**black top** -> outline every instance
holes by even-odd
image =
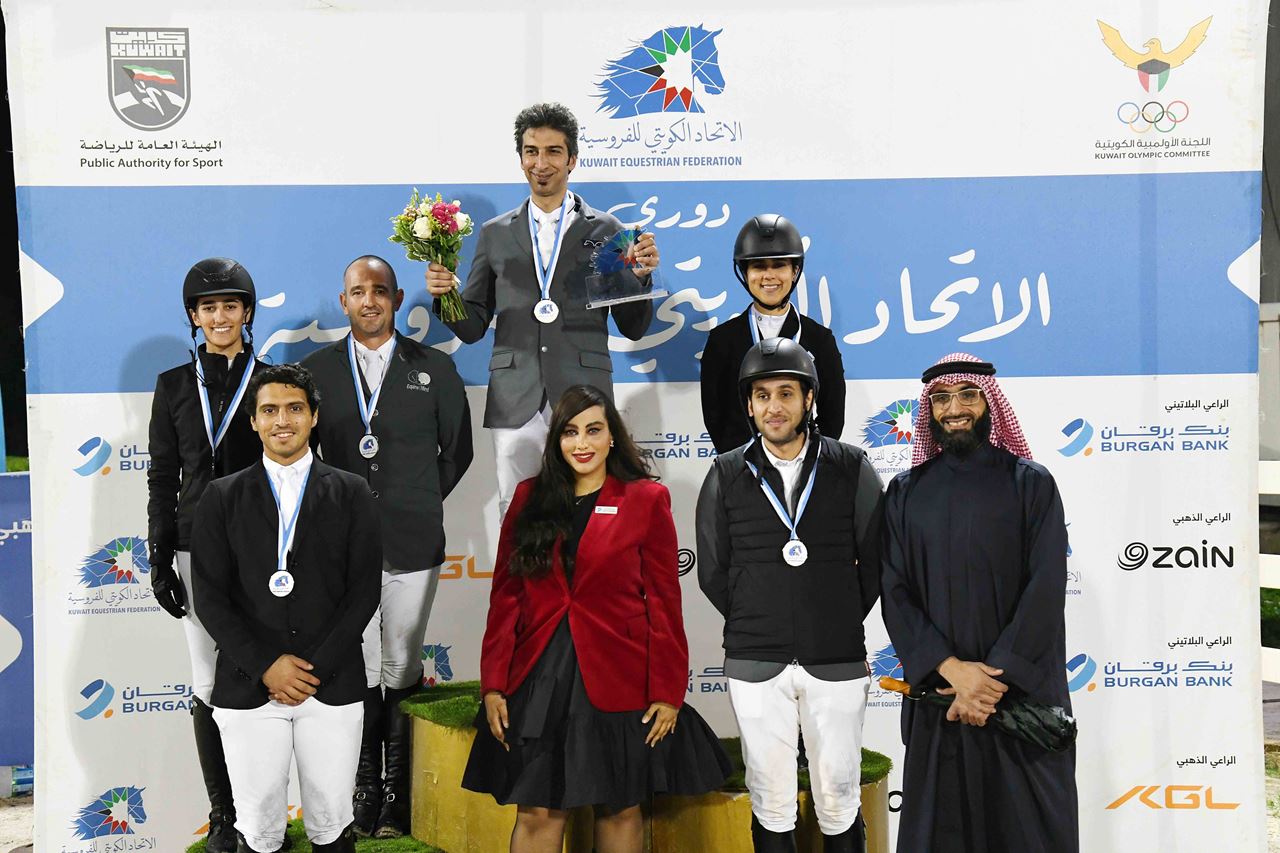
[[[381,591],[382,547],[379,519],[367,484],[359,477],[314,459],[296,522],[296,533],[287,560],[296,581],[291,595],[276,598],[269,589],[269,579],[277,569],[278,511],[263,462],[209,484],[198,506],[192,540],[192,565],[195,611],[218,647],[212,702],[215,707],[241,709],[257,708],[269,701],[262,675],[281,654],[294,654],[311,663],[320,684],[314,698],[330,706],[360,702],[366,691],[361,634],[378,605]]]
[[[864,661],[866,657],[862,622],[879,595],[880,479],[863,450],[810,432],[798,484],[791,497],[791,513],[811,472],[817,470],[812,494],[797,530],[809,553],[805,564],[794,567],[784,562],[782,552],[790,534],[762,491],[758,477],[764,478],[779,497],[785,494],[781,477],[763,452],[760,439],[716,458],[705,479],[697,503],[698,579],[703,592],[725,618],[724,645],[727,659],[820,665]],[[760,472],[753,476],[748,461]]]
[[[194,366],[189,362],[161,373],[157,380],[149,426],[148,513],[148,538],[151,564],[171,566],[175,550],[188,550],[193,518],[198,501],[211,480],[240,471],[261,457],[263,448],[244,408],[234,412],[228,410],[252,355],[244,350],[229,361],[224,356],[208,353],[203,344],[197,349],[205,379],[215,431],[228,416],[234,419],[216,453],[211,450],[204,423]],[[259,360],[256,370],[266,366]]]
[[[562,564],[564,568],[567,583],[572,587],[575,555],[578,544],[592,515],[600,493],[599,489],[585,495],[575,497],[575,504],[570,533],[564,540],[561,547]]]
[[[701,397],[705,428],[718,453],[723,454],[743,445],[754,436],[755,430],[746,413],[745,402],[739,391],[738,378],[743,359],[753,343],[750,326],[752,311],[748,310],[711,330],[701,358]],[[794,310],[787,315],[779,335],[791,339],[800,331],[800,345],[814,357],[820,389],[815,397],[818,427],[823,436],[839,439],[844,428],[846,391],[843,362],[834,335],[823,325]]]
[[[397,572],[422,571],[441,564],[446,554],[442,504],[470,466],[473,456],[471,420],[463,382],[449,356],[397,333],[395,350],[386,372],[372,428],[380,447],[372,459],[363,458],[357,449],[366,429],[359,412],[348,353],[348,336],[309,355],[301,364],[311,370],[322,397],[317,428],[312,433],[313,445],[326,462],[364,478],[372,491],[381,519],[385,561]],[[363,393],[367,402],[369,391],[357,366]]]

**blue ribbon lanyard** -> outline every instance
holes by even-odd
[[[348,334],[348,348],[349,360],[358,406],[359,413],[364,424],[366,435],[372,434],[371,424],[391,363],[396,347],[396,342],[393,334],[391,347],[383,366],[383,372],[376,389],[372,393],[370,397],[366,400],[361,382],[357,357],[355,348],[354,335]]]
[[[288,573],[287,564],[287,559],[294,537],[296,523],[298,519],[310,473],[310,468],[301,482],[296,503],[292,517],[286,525],[283,512],[280,495],[272,477],[268,474],[267,479],[277,507],[279,517],[277,571]]]
[[[815,483],[818,466],[817,460],[821,452],[821,445],[819,445],[812,470],[797,505],[796,515],[794,520],[787,510],[785,504],[781,501],[765,478],[760,476],[758,469],[751,461],[746,461],[748,468],[759,481],[763,492],[779,518],[790,531],[790,539],[799,541],[798,526],[808,504]]]
[[[212,412],[202,366],[198,356],[195,363],[197,379],[197,387],[206,434],[212,451],[216,453],[218,447],[225,436],[243,399],[256,364],[253,354],[250,350],[248,354],[249,360],[237,390],[215,435],[213,428]]]
[[[552,252],[547,266],[543,267],[534,213],[534,203],[531,197],[529,203],[528,218],[531,238],[534,266],[543,300],[550,300],[550,287],[559,258],[564,237],[564,226],[571,207],[572,194],[566,191],[559,218]]]
[[[749,307],[748,311],[749,315],[749,325],[753,340],[753,344],[759,344],[761,340],[761,334],[758,327],[756,319],[756,313],[754,309]],[[801,339],[801,330],[798,324],[797,332],[792,339],[795,343],[799,344]],[[789,314],[796,311],[794,306],[789,306]]]

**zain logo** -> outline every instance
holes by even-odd
[[[870,660],[871,673],[874,678],[889,677],[902,680],[903,672],[901,663],[892,644],[889,644],[875,653]]]
[[[1097,686],[1093,679],[1097,669],[1096,661],[1084,653],[1080,653],[1068,660],[1066,666],[1069,692],[1077,692],[1083,688],[1088,692],[1094,691]]]
[[[447,682],[453,680],[453,672],[449,657],[449,650],[453,647],[434,644],[427,644],[422,647],[422,657],[424,664],[423,685],[429,687],[434,686],[438,683]],[[434,673],[430,672],[434,667]]]
[[[113,448],[105,439],[96,436],[87,440],[77,449],[82,458],[82,463],[74,468],[75,473],[83,477],[87,477],[100,473],[104,475],[109,474],[111,469],[106,464]]]
[[[115,690],[110,683],[102,679],[96,679],[85,686],[79,693],[82,697],[89,701],[85,708],[76,712],[77,716],[84,720],[88,720],[101,715],[105,718],[110,718],[114,712],[108,707],[114,698]]]
[[[87,587],[92,588],[114,585],[139,583],[139,575],[150,572],[145,539],[134,537],[123,537],[112,540],[98,551],[84,559],[80,567],[80,583]]]
[[[80,810],[72,825],[76,838],[86,840],[115,835],[134,835],[134,826],[146,822],[147,818],[143,803],[142,793],[144,789],[129,786],[110,789]]]
[[[902,399],[891,403],[879,412],[867,419],[863,427],[863,441],[870,449],[911,443],[918,402],[914,399]]]
[[[601,103],[596,109],[614,119],[664,112],[701,113],[706,112],[699,99],[701,95],[720,95],[726,86],[719,65],[718,50],[714,40],[723,30],[709,31],[700,26],[670,27],[657,31],[621,58],[608,61],[603,69],[604,76],[596,84]]]
[[[1224,552],[1220,547],[1210,545],[1207,539],[1202,539],[1199,548],[1193,545],[1181,546],[1148,545],[1137,541],[1129,543],[1116,558],[1118,567],[1126,571],[1133,571],[1148,564],[1156,569],[1234,568],[1234,546],[1229,546]]]
[[[689,573],[696,565],[697,560],[696,554],[692,549],[686,548],[680,548],[678,551],[678,560],[677,567],[679,576],[683,576]]]
[[[1088,446],[1094,435],[1094,429],[1090,423],[1080,418],[1075,418],[1062,429],[1062,434],[1070,439],[1066,445],[1058,449],[1059,453],[1067,458],[1079,454],[1082,450],[1084,456],[1092,455],[1093,449]]]

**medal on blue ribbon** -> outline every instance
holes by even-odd
[[[279,521],[278,528],[278,546],[277,569],[269,578],[268,589],[275,597],[286,597],[293,591],[295,583],[287,565],[288,555],[294,538],[296,523],[298,519],[310,473],[309,469],[300,485],[296,504],[291,517],[286,524],[280,495],[273,480],[268,473],[267,480],[277,507]]]
[[[396,349],[396,343],[393,335],[391,347],[387,355],[379,381],[371,396],[366,400],[360,376],[353,334],[348,334],[348,355],[359,413],[366,430],[358,442],[358,451],[363,458],[370,459],[376,456],[379,450],[379,441],[372,431],[371,424],[377,410],[377,404]]]
[[[790,538],[781,551],[783,559],[789,566],[796,567],[803,565],[807,560],[807,548],[798,535],[798,525],[805,511],[814,487],[818,465],[816,456],[813,467],[797,504],[795,519],[793,519],[770,485],[760,474],[756,466],[749,461],[745,462],[753,475],[759,480],[761,488],[778,517],[790,531]],[[818,457],[822,451],[819,444]]]
[[[541,296],[534,308],[534,318],[544,324],[553,323],[558,317],[560,308],[550,297],[550,287],[558,263],[565,234],[564,228],[573,200],[572,194],[566,191],[565,198],[560,210],[552,251],[547,266],[543,265],[540,251],[532,198],[529,203],[528,217],[531,239],[535,274],[538,280]]]

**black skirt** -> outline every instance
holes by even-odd
[[[524,683],[507,699],[509,752],[490,733],[483,704],[475,720],[476,736],[461,785],[468,790],[492,794],[498,803],[563,810],[597,804],[614,812],[646,801],[654,794],[696,795],[718,789],[733,769],[712,729],[688,703],[681,708],[675,729],[652,749],[644,741],[653,721],[641,723],[645,711],[604,712],[591,705],[584,686],[566,616]]]

